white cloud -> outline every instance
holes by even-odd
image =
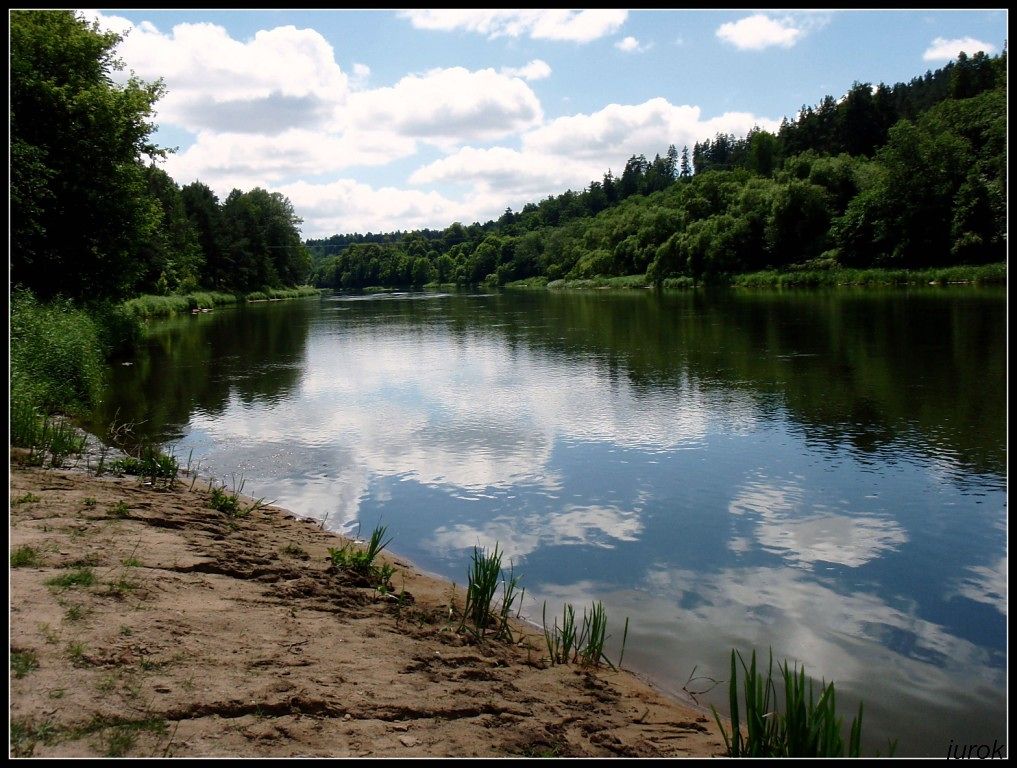
[[[369,66],[365,64],[355,62],[352,67],[352,76],[350,80],[351,87],[359,88],[363,88],[366,84],[371,74],[371,70]]]
[[[957,594],[970,600],[992,606],[1003,615],[1007,615],[1007,559],[1004,555],[993,563],[981,566],[970,566],[966,569],[968,573],[961,577],[957,590]]]
[[[422,75],[408,75],[397,82],[394,86],[351,94],[348,105],[350,121],[366,130],[381,125],[394,132],[438,143],[497,139],[539,124],[542,120],[541,104],[533,91],[519,78],[506,76],[491,69],[471,71],[461,67],[432,70]]]
[[[550,190],[563,191],[568,188],[578,189],[586,186],[606,170],[593,163],[573,160],[567,157],[553,156],[535,152],[526,153],[504,147],[482,148],[464,147],[453,154],[435,161],[416,170],[408,179],[414,184],[449,183],[469,183],[480,191],[496,191],[506,197],[506,203],[523,195],[528,203],[535,197],[547,195]]]
[[[520,77],[525,80],[534,80],[543,79],[549,77],[552,71],[550,66],[542,60],[535,59],[525,65],[517,68],[509,67],[504,67],[500,70],[501,74],[511,77]]]
[[[835,563],[856,568],[897,549],[909,540],[906,532],[894,521],[870,515],[846,515],[836,513],[816,505],[804,506],[802,489],[794,482],[778,485],[764,480],[748,482],[729,503],[729,512],[737,515],[750,514],[758,518],[754,536],[764,550],[777,553],[793,564],[810,570],[817,562]]]
[[[314,184],[304,181],[279,186],[275,189],[289,198],[304,221],[303,230],[304,237],[320,237],[342,232],[376,232],[415,229],[429,227],[443,227],[456,220],[472,222],[473,206],[452,200],[437,192],[428,192],[390,187],[375,188],[351,179],[341,179],[330,183]],[[496,205],[491,213],[501,212]]]
[[[245,189],[255,186],[266,186],[292,180],[299,176],[316,176],[359,165],[380,165],[411,154],[416,150],[413,140],[382,130],[372,132],[349,131],[341,135],[298,129],[290,129],[277,135],[201,132],[193,144],[181,153],[170,155],[165,164],[165,170],[181,185],[197,179],[207,184],[221,196],[235,187]]]
[[[643,531],[642,508],[626,510],[611,506],[604,507],[568,505],[561,510],[518,517],[495,518],[480,524],[459,523],[436,527],[431,541],[433,549],[445,551],[467,549],[476,546],[490,550],[499,544],[505,559],[516,562],[542,547],[573,546],[594,546],[607,549],[614,548],[617,542],[635,542]]]
[[[997,49],[993,44],[983,42],[971,37],[948,39],[936,37],[922,56],[924,61],[943,61],[955,59],[960,52],[964,52],[970,56],[980,51],[990,54],[995,54]]]
[[[473,10],[441,9],[437,10],[412,10],[401,13],[418,29],[447,31],[462,30],[485,35],[490,38],[528,36],[532,38],[586,43],[614,32],[625,22],[628,13],[624,10],[573,10],[563,9],[541,10],[532,9],[518,10]]]
[[[804,30],[790,18],[774,19],[763,14],[757,14],[732,22],[722,24],[715,33],[720,39],[742,50],[761,50],[771,46],[792,47],[804,35]]]
[[[611,104],[592,114],[580,114],[559,118],[524,135],[523,150],[578,159],[596,160],[603,171],[624,162],[632,155],[663,153],[671,142],[678,147],[711,137],[720,131],[742,135],[755,125],[768,130],[776,130],[780,127],[777,121],[745,113],[731,112],[703,121],[699,107],[687,105],[673,105],[663,98],[655,98],[637,105]]]
[[[632,36],[627,36],[613,45],[622,52],[631,53],[639,53],[647,51],[652,47],[652,43],[648,44],[641,44],[638,39]]]
[[[208,23],[178,24],[166,35],[148,21],[135,26],[125,19],[93,13],[102,26],[125,35],[117,51],[129,70],[145,80],[164,79],[168,94],[157,103],[158,119],[197,132],[202,130],[277,133],[290,128],[309,128],[326,124],[346,98],[349,80],[335,61],[332,46],[315,30],[285,26],[259,31],[247,43],[233,39],[223,27]]]

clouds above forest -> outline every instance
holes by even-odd
[[[706,118],[697,106],[673,104],[662,97],[549,119],[533,84],[553,79],[553,68],[542,58],[529,57],[496,67],[444,66],[406,73],[385,83],[356,51],[338,51],[318,30],[288,25],[258,30],[244,40],[213,22],[179,23],[167,28],[90,11],[83,13],[125,37],[117,50],[126,67],[121,79],[132,73],[145,80],[163,79],[167,94],[157,103],[157,124],[190,138],[166,160],[165,168],[180,185],[200,179],[223,198],[231,189],[261,186],[288,195],[303,219],[305,237],[337,232],[442,227],[453,221],[483,221],[568,188],[581,189],[610,168],[619,173],[630,155],[663,153],[672,142],[679,148],[723,131],[741,135],[755,125],[775,129],[775,120],[738,111]],[[415,29],[469,33],[494,38],[545,40],[583,45],[617,32],[627,20],[626,11],[463,11],[407,11],[399,15]],[[625,53],[646,52],[652,44],[627,35],[613,45]],[[387,171],[388,183],[366,180],[370,168]]]
[[[962,52],[970,56],[980,51],[990,55],[997,53],[997,48],[993,44],[980,41],[971,37],[948,39],[937,36],[923,54],[923,61],[948,61],[955,58]]]

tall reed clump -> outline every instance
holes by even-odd
[[[474,546],[470,568],[467,575],[468,583],[465,606],[458,631],[468,631],[478,639],[482,639],[490,632],[495,639],[513,641],[509,620],[515,608],[517,615],[526,591],[519,586],[519,577],[515,575],[511,562],[507,574],[502,567],[502,553],[497,542],[491,552]]]
[[[593,667],[598,666],[602,660],[614,670],[615,666],[604,653],[605,642],[608,638],[606,609],[600,601],[595,601],[589,611],[584,609],[581,621],[577,623],[575,609],[569,602],[564,605],[561,626],[556,618],[549,629],[546,619],[546,602],[544,603],[542,616],[545,639],[551,664],[579,663],[584,666]],[[621,650],[618,662],[620,666],[623,659],[628,630],[628,618],[626,618]]]
[[[103,386],[105,349],[101,327],[87,311],[65,300],[55,300],[43,305],[28,291],[16,290],[11,297],[10,354],[10,381],[12,402],[19,401],[44,413],[58,411],[85,410],[98,400]]]
[[[732,650],[729,689],[732,731],[729,735],[715,708],[712,708],[730,757],[844,757],[859,757],[863,708],[860,703],[857,717],[852,720],[847,743],[843,738],[843,718],[836,715],[835,689],[833,683],[819,685],[819,699],[815,699],[814,681],[806,677],[804,667],[790,666],[787,661],[777,665],[784,689],[784,711],[779,711],[779,697],[774,679],[772,651],[765,676],[757,666],[755,650],[748,665],[740,654]],[[738,663],[743,671],[744,723],[739,705],[738,688]],[[891,742],[888,748],[892,756],[897,742]]]
[[[43,466],[48,453],[50,460],[50,466],[61,467],[68,456],[82,454],[85,449],[86,438],[64,419],[40,415],[34,407],[22,397],[12,397],[10,429],[10,442],[12,446],[28,449],[28,455],[20,460],[22,464]]]

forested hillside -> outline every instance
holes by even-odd
[[[963,54],[944,68],[893,86],[856,83],[841,100],[828,96],[815,107],[802,107],[795,121],[785,120],[777,134],[757,129],[742,138],[723,134],[680,151],[673,145],[650,161],[643,155],[630,157],[619,177],[609,171],[580,192],[570,190],[483,224],[383,234],[346,234],[306,242],[314,257],[314,281],[318,286],[342,289],[376,286],[418,286],[431,282],[500,284],[533,277],[552,279],[645,274],[648,280],[725,281],[735,274],[765,269],[854,267],[921,268],[1001,262],[1006,254],[1006,51],[996,57]]]
[[[152,143],[154,105],[165,92],[161,82],[146,83],[134,78],[118,86],[111,77],[121,66],[114,55],[120,36],[94,27],[71,11],[22,10],[10,12],[10,128],[11,284],[28,289],[41,297],[61,296],[80,300],[119,299],[144,293],[162,294],[206,288],[220,291],[245,292],[302,283],[311,265],[297,228],[300,221],[286,197],[257,188],[246,192],[235,189],[222,202],[200,181],[181,188],[156,164],[167,152]]]

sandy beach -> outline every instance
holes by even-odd
[[[477,639],[457,631],[465,588],[423,574],[397,556],[389,556],[397,595],[351,584],[329,569],[328,550],[343,539],[272,505],[235,518],[209,508],[207,486],[180,478],[168,488],[152,487],[133,477],[97,477],[81,470],[21,467],[12,455],[10,470],[10,707],[12,756],[288,757],[487,756],[706,756],[723,754],[722,740],[711,713],[668,697],[625,670],[549,664],[543,634],[522,621],[514,626],[515,643]]]

